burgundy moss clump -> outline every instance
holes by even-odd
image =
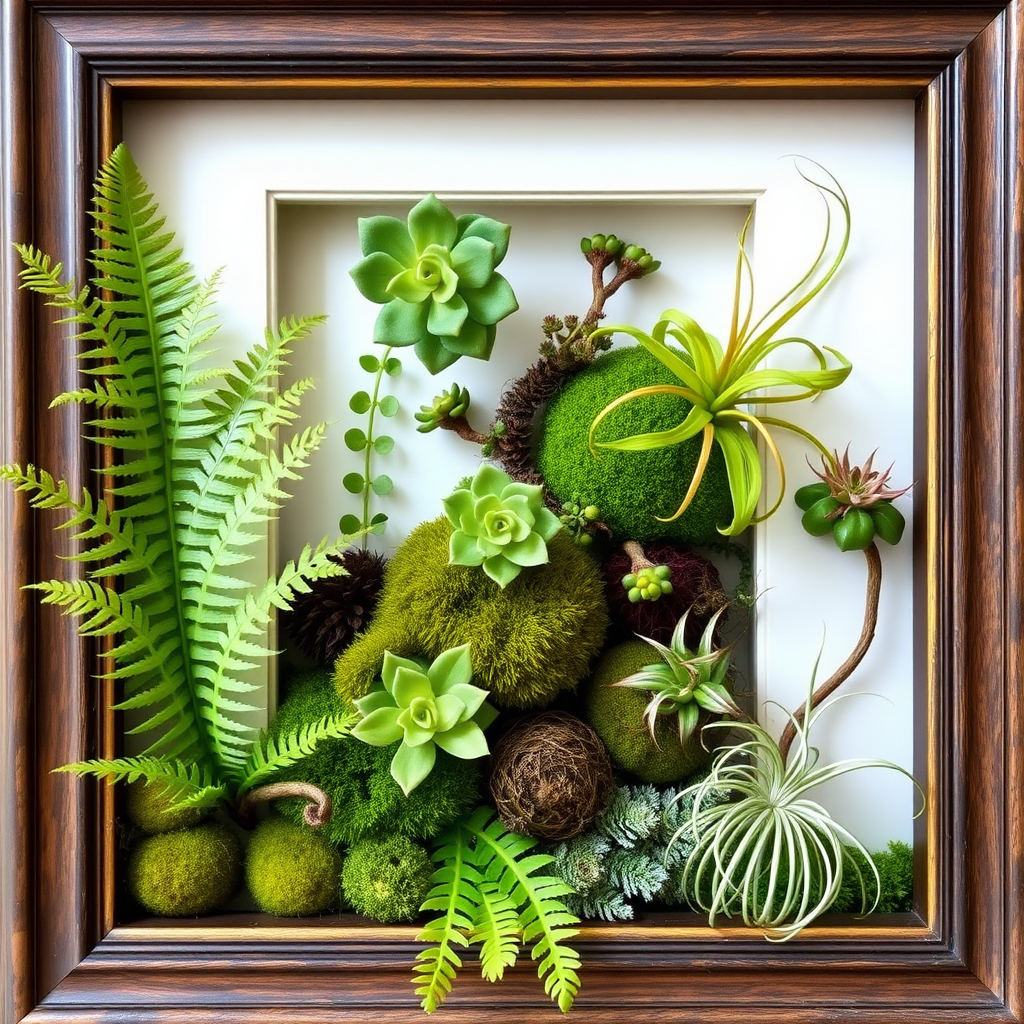
[[[689,608],[685,639],[688,647],[695,651],[702,634],[713,614],[728,602],[717,568],[708,559],[684,546],[665,542],[651,542],[644,545],[644,551],[648,559],[656,565],[668,565],[671,573],[672,592],[652,601],[631,602],[621,580],[631,571],[631,558],[620,548],[610,555],[604,565],[605,593],[611,619],[610,641],[626,640],[638,635],[668,645],[677,622]]]

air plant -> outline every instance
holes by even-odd
[[[696,652],[686,647],[685,636],[688,611],[679,619],[668,647],[650,638],[641,637],[661,654],[662,662],[646,666],[639,671],[613,684],[620,687],[650,691],[651,699],[644,712],[644,718],[653,739],[659,715],[677,715],[679,746],[684,745],[696,731],[702,711],[737,718],[746,718],[725,686],[732,647],[715,647],[713,637],[719,618],[726,609],[724,605],[711,617],[701,637]]]
[[[609,403],[591,422],[588,442],[595,457],[600,448],[625,451],[652,451],[702,436],[698,463],[680,505],[668,521],[679,517],[690,506],[701,484],[714,444],[718,444],[724,456],[733,506],[733,520],[719,532],[731,537],[771,515],[779,507],[785,492],[785,467],[769,428],[783,428],[801,435],[827,456],[826,448],[807,430],[785,419],[756,414],[743,407],[800,401],[841,385],[853,366],[840,352],[799,337],[776,337],[779,331],[820,293],[837,272],[848,248],[851,214],[845,192],[830,174],[826,182],[816,181],[798,168],[798,173],[819,191],[826,207],[826,226],[823,241],[808,271],[753,324],[753,277],[746,244],[752,213],[740,232],[730,336],[725,349],[687,314],[673,308],[664,312],[650,334],[629,325],[610,325],[596,329],[594,337],[624,333],[642,345],[679,378],[679,384],[659,384],[637,388]],[[634,399],[659,394],[678,395],[692,404],[683,421],[671,429],[598,442],[596,430],[609,413]],[[753,515],[763,488],[760,458],[752,431],[764,440],[779,474],[779,495],[761,517]],[[806,349],[818,366],[809,370],[757,368],[765,358],[788,346]],[[837,204],[843,220],[842,238],[834,257],[825,265],[833,235],[832,207]],[[770,393],[778,387],[799,389],[785,394]],[[840,364],[829,368],[827,352]],[[741,314],[745,280],[747,284],[745,308]],[[667,339],[675,340],[683,350],[670,347]]]
[[[895,770],[919,786],[907,770],[885,759],[852,759],[820,765],[818,751],[810,742],[811,732],[819,717],[842,697],[813,707],[812,702],[813,678],[800,722],[794,714],[789,719],[799,741],[789,759],[777,743],[756,721],[712,722],[706,728],[725,727],[745,732],[750,738],[718,753],[706,778],[682,791],[680,798],[693,798],[693,809],[686,828],[678,831],[674,839],[697,837],[684,869],[682,885],[708,917],[712,928],[718,915],[741,917],[745,925],[763,928],[769,941],[784,941],[792,938],[830,906],[842,887],[845,871],[853,869],[861,891],[863,915],[873,911],[881,888],[878,870],[864,846],[808,794],[819,785],[860,769],[879,767]],[[844,857],[844,843],[860,853],[874,878],[874,900],[868,905],[869,888],[858,858]],[[724,789],[738,797],[732,802],[713,804],[709,801]]]
[[[867,549],[876,535],[893,546],[901,539],[905,526],[904,516],[892,505],[892,501],[909,491],[910,486],[894,490],[887,487],[892,466],[883,471],[872,469],[874,452],[862,466],[850,466],[848,446],[841,459],[837,452],[822,456],[823,472],[811,469],[820,478],[819,482],[799,488],[794,496],[796,503],[804,512],[802,524],[807,532],[817,537],[832,533],[838,547],[844,551]]]

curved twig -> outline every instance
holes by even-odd
[[[853,651],[833,675],[813,691],[809,704],[803,705],[796,710],[783,732],[779,742],[779,751],[785,763],[789,750],[796,737],[797,728],[803,721],[807,708],[815,709],[847,679],[862,661],[873,639],[877,622],[878,606],[882,574],[880,556],[876,545],[872,542],[864,551],[868,569],[864,624],[860,637]]]
[[[296,797],[308,801],[302,814],[306,824],[313,828],[319,828],[329,820],[332,812],[331,800],[328,794],[315,785],[305,782],[280,782],[257,787],[246,794],[239,803],[238,813],[243,820],[252,814],[256,803],[291,797]]]

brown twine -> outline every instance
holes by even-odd
[[[250,818],[257,803],[290,797],[297,797],[308,801],[302,813],[304,820],[311,828],[319,828],[329,820],[332,812],[331,800],[328,794],[311,783],[303,782],[280,782],[258,787],[247,793],[239,802],[238,811],[239,817],[244,820]]]
[[[550,840],[568,839],[586,830],[604,807],[612,792],[612,771],[610,759],[601,740],[591,727],[574,716],[563,712],[549,711],[525,717],[514,723],[497,744],[492,755],[490,782],[491,797],[503,823],[512,831]]]

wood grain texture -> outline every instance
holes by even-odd
[[[586,967],[574,1018],[608,1024],[630,1017],[647,1022],[986,1022],[1024,1020],[1024,775],[1021,643],[1024,533],[1022,299],[1021,40],[1021,2],[837,3],[664,2],[627,12],[618,3],[526,0],[368,3],[310,0],[294,5],[261,0],[4,0],[3,160],[0,436],[4,461],[35,461],[75,480],[88,476],[75,410],[46,411],[48,400],[73,380],[74,364],[66,333],[17,287],[8,241],[31,240],[54,254],[81,280],[87,243],[85,205],[94,171],[118,136],[118,105],[128,96],[349,94],[368,87],[389,94],[487,88],[492,95],[575,94],[582,88],[624,97],[696,89],[698,95],[820,95],[918,96],[920,191],[918,395],[922,416],[917,479],[927,498],[919,527],[921,683],[919,764],[929,775],[928,851],[921,855],[921,912],[878,924],[839,923],[777,948],[736,930],[712,932],[681,915],[589,930],[580,943]],[[54,764],[112,747],[114,727],[90,678],[94,659],[67,620],[40,610],[18,585],[55,572],[62,538],[4,491],[2,524],[0,846],[3,1022],[306,1022],[422,1020],[409,980],[416,929],[278,922],[257,916],[188,923],[117,921],[111,803],[96,786],[49,773]],[[442,1015],[452,1022],[561,1020],[525,964],[495,989],[465,971]]]

